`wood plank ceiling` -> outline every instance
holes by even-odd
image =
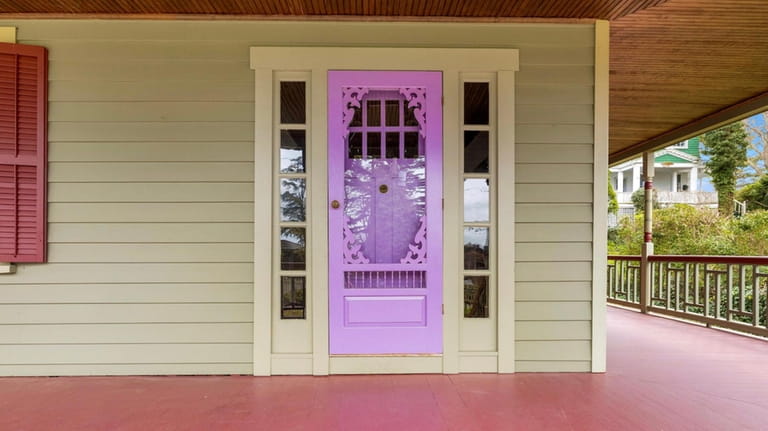
[[[645,150],[664,145],[699,130],[702,124],[713,124],[712,119],[746,112],[738,107],[768,106],[768,0],[493,0],[479,1],[457,0],[90,0],[0,0],[0,18],[91,18],[95,17],[132,18],[204,18],[215,16],[243,19],[366,19],[463,20],[568,21],[576,19],[611,19],[610,90],[610,161],[617,162]],[[750,103],[739,103],[752,98]]]

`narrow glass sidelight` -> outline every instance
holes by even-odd
[[[297,319],[306,319],[306,301],[308,273],[308,237],[309,220],[307,210],[307,203],[309,187],[308,145],[309,127],[307,123],[307,81],[292,79],[296,74],[285,80],[278,74],[275,112],[280,113],[273,118],[275,130],[275,168],[274,191],[277,203],[274,216],[276,259],[279,263],[273,276],[274,294],[280,298],[280,320]],[[279,322],[275,322],[277,331],[281,331]]]
[[[485,318],[489,317],[489,276],[464,276],[464,318]]]

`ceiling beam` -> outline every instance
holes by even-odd
[[[635,157],[646,151],[651,151],[660,149],[681,141],[691,138],[724,125],[740,120],[761,112],[768,110],[768,91],[759,94],[675,128],[649,139],[609,154],[609,165],[613,165]]]

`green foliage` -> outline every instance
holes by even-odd
[[[609,177],[608,182],[608,214],[617,214],[619,207],[617,199],[617,195],[613,187]]]
[[[631,199],[636,212],[643,212],[645,208],[645,196],[644,189],[642,188],[637,190],[631,195]],[[658,195],[654,193],[652,196],[653,208],[659,210],[660,206],[658,199]]]
[[[768,209],[768,174],[764,174],[757,182],[747,185],[737,192],[736,198],[741,201],[747,201],[747,210],[751,211],[764,209]]]
[[[736,122],[703,134],[702,141],[704,145],[703,154],[710,157],[705,162],[706,169],[718,194],[720,214],[729,215],[733,214],[734,206],[733,201],[735,193],[737,176],[739,170],[747,165],[747,150],[749,146],[748,135],[742,122]]]
[[[653,232],[654,240],[654,250],[656,254],[701,255],[768,255],[768,211],[754,211],[740,218],[724,217],[713,210],[705,209],[698,209],[688,205],[675,205],[654,212]],[[613,240],[609,240],[609,254],[640,254],[643,239],[644,221],[643,214],[639,214],[632,218],[624,218],[611,234]]]

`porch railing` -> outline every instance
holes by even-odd
[[[626,256],[608,255],[607,292],[608,302],[633,308],[641,309],[641,305],[646,305],[649,312],[695,321],[711,326],[716,326],[767,337],[768,307],[766,303],[768,296],[768,257],[654,255],[649,257],[650,284],[648,295],[641,295],[640,274],[643,269],[640,256]],[[641,298],[647,298],[647,304],[641,304]]]

